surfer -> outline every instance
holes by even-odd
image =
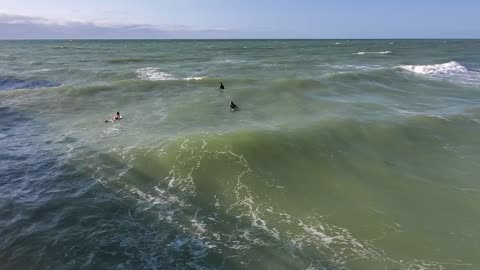
[[[111,120],[105,120],[105,122],[112,122],[112,123],[122,119],[122,118],[119,112],[117,112],[117,113],[113,115]]]
[[[230,110],[233,111],[238,111],[239,109],[237,105],[232,102],[234,101],[231,101],[230,106]]]
[[[225,87],[224,86],[222,82],[220,82],[220,87],[219,88],[220,90],[224,90]]]

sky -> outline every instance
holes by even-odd
[[[322,38],[480,38],[480,0],[474,0],[334,0],[166,0],[97,0],[93,1],[47,0],[0,0],[0,39],[82,39],[87,38],[98,39],[121,38],[151,39],[176,38]]]

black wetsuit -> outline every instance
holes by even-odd
[[[239,110],[238,106],[236,105],[232,102],[230,104],[230,108],[232,111],[236,111]]]

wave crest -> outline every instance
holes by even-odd
[[[164,80],[176,80],[176,78],[171,74],[162,71],[158,68],[148,67],[146,68],[142,68],[137,70],[136,72],[139,78],[145,80],[157,81]]]
[[[174,76],[175,75],[160,70],[159,68],[147,67],[148,68],[143,68],[136,70],[139,79],[153,81],[173,81],[177,80],[190,81],[199,81],[209,77],[205,76],[194,76],[182,78],[178,78]]]
[[[428,75],[445,75],[463,73],[467,73],[468,69],[457,62],[453,61],[447,63],[430,65],[402,65],[398,67],[407,71],[419,74]]]
[[[183,79],[183,80],[192,81],[190,80],[197,81],[202,80],[208,77],[204,76],[197,76],[195,77],[188,77]]]
[[[465,85],[474,86],[480,86],[480,72],[473,70],[469,70],[464,66],[454,61],[452,61],[447,63],[431,65],[409,65],[397,66],[397,68],[416,74],[425,76],[436,79],[444,79],[454,83]]]
[[[355,55],[359,55],[374,54],[392,54],[392,52],[390,51],[382,51],[380,52],[362,52],[352,53]]]

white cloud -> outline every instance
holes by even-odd
[[[3,13],[0,13],[0,24],[47,24],[49,23],[47,19],[39,17],[32,17],[20,15]]]
[[[113,22],[77,21],[52,19],[41,17],[4,13],[0,13],[0,39],[39,39],[44,38],[51,39],[92,38],[96,39],[121,38],[211,38],[223,38],[227,33],[229,37],[233,33],[227,29],[221,28],[215,28],[211,29],[194,27],[183,25],[162,25],[162,26],[146,24],[128,24]]]

